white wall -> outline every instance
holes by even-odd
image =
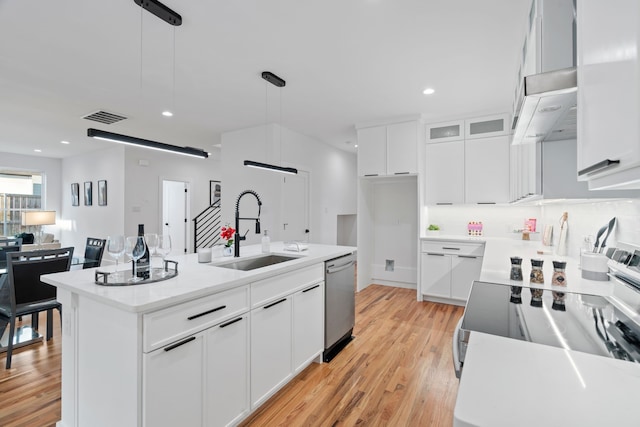
[[[394,282],[399,286],[415,288],[417,281],[417,253],[416,236],[418,235],[417,182],[415,178],[411,179],[387,180],[373,183],[373,240],[372,279],[375,283]],[[386,260],[394,261],[394,271],[385,270]]]
[[[337,215],[356,214],[356,156],[340,150],[301,134],[275,124],[271,124],[222,134],[221,168],[222,172],[222,202],[223,222],[234,224],[236,199],[243,190],[251,189],[259,194],[263,203],[263,208],[261,218],[262,228],[270,230],[272,241],[280,240],[280,210],[281,192],[280,183],[283,175],[275,172],[264,171],[245,167],[242,161],[249,160],[294,167],[310,172],[310,242],[330,244],[336,244],[337,226]],[[252,216],[256,213],[255,200],[251,197],[244,197],[240,209],[242,216]],[[246,244],[260,243],[260,237],[253,234],[253,224],[243,222],[240,228],[243,233],[247,227],[251,229],[247,237]]]
[[[202,159],[140,148],[126,146],[125,150],[123,194],[124,211],[123,228],[124,234],[137,234],[138,224],[144,224],[146,233],[161,232],[162,210],[162,180],[168,180],[188,182],[191,194],[188,220],[188,252],[193,252],[193,223],[192,219],[209,205],[209,180],[220,180],[220,161],[217,153],[206,159]]]
[[[61,185],[61,179],[62,163],[61,159],[57,159],[37,156],[29,156],[2,152],[0,155],[0,169],[19,171],[38,172],[43,174],[43,186],[42,190],[43,198],[43,209],[55,211],[58,224],[62,218],[61,209],[62,204]],[[42,231],[53,233],[56,239],[60,239],[60,227],[57,223],[55,226],[44,226]]]
[[[62,203],[62,215],[60,221],[61,233],[60,240],[63,246],[74,246],[76,255],[83,256],[87,237],[106,238],[111,234],[124,234],[124,187],[125,183],[124,164],[125,150],[123,146],[117,145],[112,148],[66,158],[62,159],[62,176],[61,187],[63,192]],[[98,180],[107,180],[107,206],[99,206],[97,192]],[[85,206],[83,190],[86,181],[91,181],[93,186],[93,206]],[[80,206],[72,206],[71,193],[71,183],[78,183],[80,188]]]
[[[215,156],[205,160],[139,148],[114,145],[113,148],[62,159],[63,170],[62,185],[63,194],[62,201],[61,244],[75,246],[77,253],[83,253],[87,236],[105,238],[111,234],[136,235],[138,223],[145,224],[145,231],[152,232],[160,231],[161,209],[161,179],[186,181],[190,183],[191,193],[191,216],[189,220],[209,204],[209,180],[219,180],[219,157]],[[92,206],[84,206],[83,195],[80,199],[80,206],[71,206],[70,184],[74,182],[79,183],[81,194],[84,181],[92,181],[94,190]],[[108,197],[106,206],[98,206],[97,193],[97,180],[107,180]],[[189,240],[193,238],[192,224],[190,220]],[[149,166],[139,166],[139,160],[145,160]]]

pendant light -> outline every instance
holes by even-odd
[[[244,165],[250,167],[270,171],[274,171],[294,175],[298,173],[297,168],[286,167],[248,160],[244,160]],[[286,81],[273,73],[268,71],[262,71],[261,78],[279,88],[286,86]],[[281,159],[282,147],[282,137],[281,123],[280,125],[280,157]],[[282,102],[280,96],[280,121],[281,119],[281,108]],[[265,133],[267,124],[265,120]],[[266,105],[264,109],[268,109]],[[265,99],[267,96],[265,92]]]

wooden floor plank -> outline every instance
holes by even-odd
[[[355,339],[330,363],[312,364],[260,408],[242,426],[451,426],[458,383],[453,371],[451,360],[451,341],[454,328],[463,311],[461,307],[416,301],[415,290],[372,285],[356,295],[356,325],[354,331]],[[60,418],[60,381],[61,345],[59,316],[54,316],[54,338],[47,343],[39,343],[14,352],[11,370],[4,370],[5,356],[0,357],[0,427],[32,427],[53,426]],[[40,325],[45,325],[44,313],[40,319]]]

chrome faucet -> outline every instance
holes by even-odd
[[[262,202],[261,202],[260,198],[256,192],[252,190],[244,190],[238,197],[236,202],[235,217],[235,226],[234,243],[235,241],[234,250],[234,257],[240,257],[240,241],[246,239],[246,232],[243,237],[239,233],[239,224],[240,220],[256,220],[255,230],[256,234],[260,234],[260,215]],[[241,198],[246,194],[250,194],[254,196],[257,200],[258,206],[258,214],[257,218],[241,218],[239,212],[239,206]]]

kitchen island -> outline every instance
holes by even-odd
[[[94,283],[95,270],[80,270],[43,276],[42,280],[57,287],[58,299],[62,305],[62,418],[58,426],[188,426],[236,424],[246,417],[309,364],[320,359],[324,346],[324,261],[355,252],[353,247],[310,244],[308,250],[298,253],[284,251],[282,243],[273,243],[271,252],[296,258],[288,261],[248,271],[244,271],[217,266],[234,259],[217,257],[210,263],[198,263],[197,254],[169,256],[178,263],[178,276],[165,281],[129,286],[101,286]],[[261,256],[259,245],[242,247],[241,259]],[[98,270],[113,270],[113,265]]]

